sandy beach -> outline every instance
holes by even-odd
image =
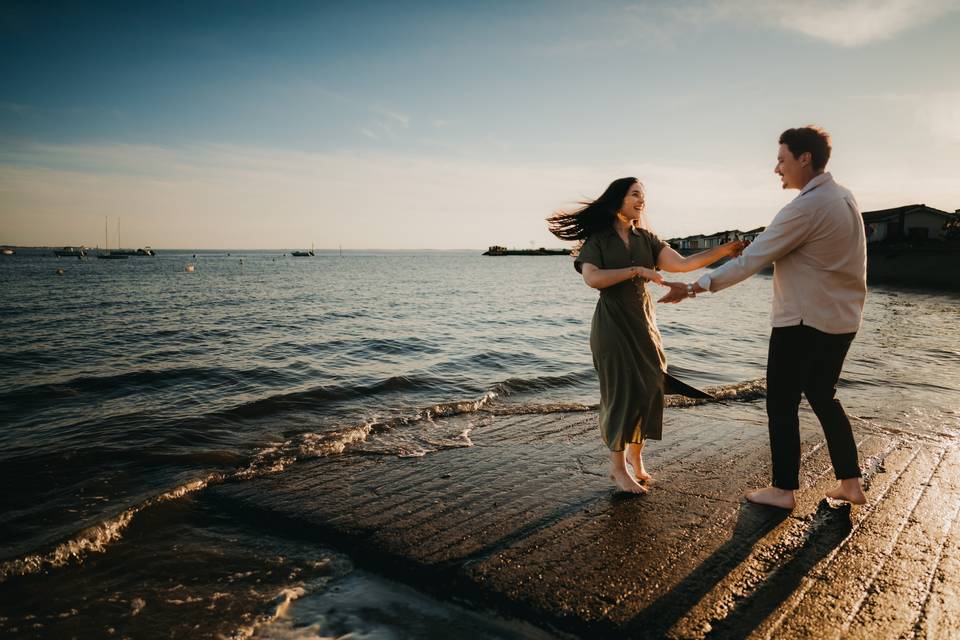
[[[718,422],[710,405],[668,411],[668,436],[648,448],[649,467],[657,476],[649,495],[635,498],[613,493],[605,476],[605,452],[597,442],[595,413],[488,416],[470,433],[475,446],[448,450],[423,458],[352,456],[318,459],[256,482],[214,487],[221,499],[235,500],[248,517],[282,520],[320,541],[346,549],[357,563],[436,596],[522,619],[561,636],[653,638],[891,638],[898,637],[947,638],[960,636],[960,522],[960,449],[859,430],[857,434],[869,502],[866,506],[830,505],[821,496],[833,482],[829,458],[815,424],[806,416],[803,423],[804,457],[798,505],[793,513],[744,503],[741,493],[766,481],[769,461],[766,431],[755,410],[744,410],[735,422]]]

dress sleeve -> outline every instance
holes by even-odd
[[[659,255],[663,248],[669,246],[669,244],[651,231],[644,229],[640,229],[640,233],[645,237],[649,244],[653,260],[654,265],[656,265],[659,257]]]
[[[590,263],[600,268],[604,267],[603,257],[598,236],[594,234],[584,242],[575,258],[574,266],[578,273],[582,273],[582,267],[583,263]]]

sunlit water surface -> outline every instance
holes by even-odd
[[[318,547],[279,525],[268,530],[206,494],[207,483],[251,481],[317,455],[428,455],[448,447],[469,446],[469,415],[479,410],[527,411],[572,410],[597,403],[598,389],[587,342],[596,293],[582,283],[566,257],[483,257],[473,253],[353,253],[299,259],[274,253],[172,253],[123,261],[67,260],[23,252],[0,260],[4,304],[0,312],[0,481],[3,485],[0,530],[0,636],[71,636],[302,637],[350,633],[403,638],[415,627],[444,638],[468,612],[356,569],[345,553]],[[870,288],[864,324],[846,362],[839,395],[859,428],[934,441],[960,438],[960,298],[956,294]],[[761,274],[727,291],[657,310],[672,372],[696,386],[727,389],[764,376],[772,279]],[[485,617],[471,623],[478,637],[512,637],[522,623]],[[465,421],[433,420],[437,416],[465,415]]]

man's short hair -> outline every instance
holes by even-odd
[[[808,151],[811,155],[812,167],[816,172],[824,169],[829,159],[831,151],[831,139],[829,134],[821,127],[814,125],[809,125],[801,128],[792,128],[785,131],[780,135],[779,144],[786,144],[792,155],[796,158]]]

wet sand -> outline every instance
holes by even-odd
[[[803,461],[798,506],[792,513],[745,503],[741,493],[768,482],[769,452],[762,406],[725,407],[721,420],[711,405],[668,410],[663,441],[650,443],[645,460],[656,479],[648,496],[614,494],[606,477],[606,452],[599,443],[595,412],[473,417],[473,447],[443,450],[417,459],[349,454],[300,463],[275,476],[209,489],[249,518],[269,518],[321,543],[341,548],[364,567],[436,596],[527,621],[557,634],[579,637],[684,638],[953,638],[960,634],[960,448],[860,430],[857,435],[869,503],[863,507],[831,506],[821,496],[835,481],[818,426],[809,414],[802,417]]]

